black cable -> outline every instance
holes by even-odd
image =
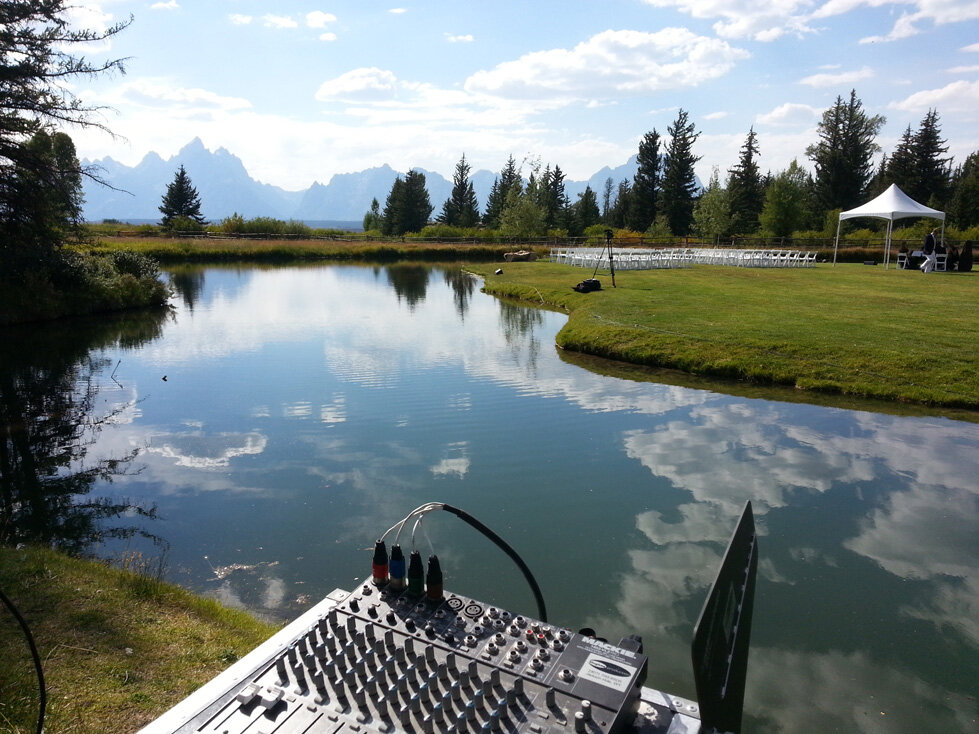
[[[17,620],[21,627],[27,640],[35,666],[40,691],[37,730],[37,734],[42,734],[46,705],[46,689],[41,661],[31,632],[29,627],[11,600],[0,589],[0,598]]]
[[[529,584],[534,595],[538,609],[538,617],[542,622],[547,622],[547,617],[544,599],[536,580],[530,570],[514,549],[492,530],[475,518],[462,510],[447,504],[442,504],[442,509],[455,515],[481,532],[506,553],[518,566]]]

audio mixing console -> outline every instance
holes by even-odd
[[[648,662],[638,638],[626,637],[617,645],[443,590],[440,573],[430,574],[428,587],[390,582],[376,573],[351,592],[337,590],[234,665],[142,730],[141,734],[238,734],[495,732],[620,734],[624,732],[673,734],[702,731],[701,710],[695,702],[643,687]],[[720,584],[712,592],[698,627],[706,633],[702,645],[695,634],[694,649],[705,665],[695,666],[699,694],[720,712],[717,719],[731,722],[720,730],[736,731],[740,724],[740,699],[728,704],[734,679],[729,672],[732,652],[746,660],[748,619],[739,615],[746,597],[749,609],[755,562],[753,524],[748,555],[732,558],[733,566],[744,569]],[[742,629],[743,653],[735,648],[738,627]],[[723,707],[735,704],[737,709],[726,715]],[[711,675],[724,682],[713,687]],[[739,589],[748,595],[730,596]]]

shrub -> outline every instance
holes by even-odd
[[[110,257],[118,272],[131,274],[138,279],[159,277],[159,267],[157,262],[144,254],[126,250],[112,252]]]
[[[177,232],[184,232],[201,233],[206,229],[203,224],[190,217],[184,216],[176,216],[171,219],[168,228],[169,230]]]

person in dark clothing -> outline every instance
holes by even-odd
[[[922,272],[927,273],[932,272],[937,261],[936,254],[936,243],[935,230],[932,230],[925,238],[922,250],[925,260],[921,267]]]

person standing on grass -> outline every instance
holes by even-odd
[[[925,238],[922,250],[925,260],[921,267],[922,272],[927,273],[932,272],[937,262],[936,253],[936,243],[935,230],[932,230]]]

